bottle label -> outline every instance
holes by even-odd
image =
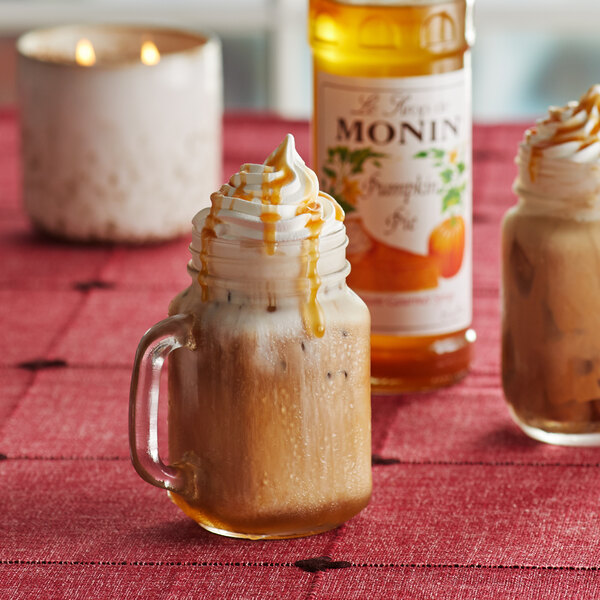
[[[316,76],[318,116],[317,131],[317,166],[321,188],[336,198],[345,210],[349,240],[348,255],[353,268],[348,282],[370,307],[373,333],[393,335],[431,335],[452,332],[469,326],[472,314],[471,231],[471,128],[470,83],[468,71],[463,69],[443,74],[402,78],[365,78],[345,77],[318,72]]]

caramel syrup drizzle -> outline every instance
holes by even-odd
[[[570,107],[556,107],[549,111],[549,116],[542,124],[559,123],[552,137],[547,140],[541,141],[532,146],[528,167],[529,176],[533,183],[536,179],[539,169],[539,163],[545,150],[551,147],[571,142],[579,142],[578,151],[582,150],[600,141],[599,137],[600,129],[600,119],[594,126],[590,132],[586,134],[582,130],[583,124],[575,122],[570,124],[566,123],[562,125],[562,116]],[[572,118],[583,112],[589,115],[595,107],[600,113],[600,95],[591,88],[580,100],[578,105],[573,110]],[[526,140],[537,133],[537,128],[533,127],[527,133]]]
[[[305,274],[309,282],[309,290],[305,301],[302,306],[302,315],[305,328],[316,337],[323,337],[325,330],[325,321],[323,311],[317,299],[317,294],[322,280],[316,271],[319,257],[319,237],[324,224],[322,212],[322,203],[306,195],[296,210],[296,215],[308,214],[309,218],[306,224],[309,234],[305,241],[307,245],[307,254]],[[294,173],[285,160],[285,147],[283,144],[265,164],[262,175],[261,194],[262,208],[260,218],[264,225],[263,238],[267,254],[274,255],[277,247],[276,225],[282,216],[272,209],[281,204],[282,192],[283,187],[293,181]],[[210,241],[216,237],[215,226],[222,221],[217,216],[223,205],[223,193],[216,193],[211,196],[212,204],[201,233],[202,248],[200,254],[202,268],[198,278],[202,291],[202,301],[209,299],[206,280],[208,273],[208,263],[207,258]],[[231,197],[251,202],[255,196],[245,190],[250,166],[246,164],[240,168],[240,180]],[[343,221],[344,215],[342,208],[334,201],[336,220]],[[330,202],[329,197],[325,198],[319,191],[318,197]],[[274,179],[268,176],[274,173],[278,174]]]
[[[309,293],[301,308],[302,315],[305,328],[316,337],[323,337],[325,330],[325,321],[323,311],[317,299],[317,295],[321,282],[317,269],[317,265],[319,257],[319,238],[324,222],[322,215],[321,205],[306,194],[296,211],[296,215],[308,214],[309,218],[306,227],[309,232],[306,242],[307,246],[306,276],[309,283]],[[267,207],[281,204],[281,191],[284,186],[292,181],[294,176],[293,172],[285,161],[285,145],[282,145],[266,164],[273,167],[277,173],[282,174],[273,181],[269,182],[267,178],[263,178],[262,196],[263,200],[263,211],[260,219],[266,224],[264,232],[264,240],[267,246],[267,254],[273,254],[276,248],[275,235],[275,224],[269,220],[272,214]]]
[[[322,203],[333,200],[319,192],[318,196],[321,201],[305,198],[296,211],[296,215],[309,214],[309,219],[306,226],[310,234],[306,240],[307,248],[306,275],[309,282],[309,292],[307,300],[302,307],[303,320],[308,330],[316,337],[323,337],[325,330],[325,320],[323,311],[317,299],[317,295],[321,282],[317,269],[319,255],[319,237],[325,221],[322,214]],[[339,204],[333,199],[336,220],[344,221],[344,212]]]
[[[198,275],[198,279],[201,289],[201,301],[205,303],[208,299],[208,286],[206,281],[208,274],[208,253],[210,241],[216,237],[215,227],[220,221],[217,216],[218,213],[221,209],[223,196],[219,192],[211,194],[211,206],[210,211],[206,218],[201,234],[201,250],[199,255],[201,262],[201,269]]]
[[[240,183],[236,186],[232,196],[226,196],[223,186],[219,191],[211,195],[211,204],[209,213],[206,218],[201,234],[201,249],[200,254],[201,268],[198,279],[202,291],[201,300],[205,303],[208,299],[208,286],[207,282],[208,270],[208,257],[210,242],[216,238],[215,226],[223,221],[219,219],[218,214],[223,207],[223,200],[227,198],[230,200],[229,207],[231,207],[234,198],[241,199],[248,201],[252,201],[252,195],[244,191],[247,184],[247,177],[249,170],[249,164],[244,164],[240,169],[239,175],[240,179]],[[233,186],[232,178],[230,178],[229,185]]]

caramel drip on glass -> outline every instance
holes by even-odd
[[[222,190],[211,195],[211,204],[209,213],[206,218],[201,234],[201,245],[200,258],[202,267],[198,276],[198,281],[201,287],[202,293],[202,302],[208,301],[208,289],[206,280],[208,275],[208,257],[210,241],[216,237],[215,226],[221,222],[217,215],[222,208],[223,202]],[[248,165],[242,165],[240,172],[240,183],[235,189],[233,197],[249,201],[252,199],[252,195],[245,192],[245,187],[247,183],[247,179]]]
[[[317,272],[317,264],[319,256],[319,236],[324,223],[319,203],[305,195],[295,214],[298,215],[309,213],[309,219],[305,227],[309,230],[309,235],[306,241],[307,250],[306,276],[309,283],[309,289],[306,301],[302,304],[302,315],[306,329],[316,337],[323,337],[325,330],[324,314],[321,307],[317,300],[317,295],[321,280]],[[268,207],[281,204],[281,194],[283,187],[293,181],[294,174],[286,162],[286,144],[282,144],[265,164],[272,167],[278,175],[274,179],[263,175],[262,192],[263,211],[260,218],[265,223],[264,238],[268,254],[274,254],[276,249],[275,232],[275,219]]]
[[[528,164],[528,170],[531,182],[535,181],[539,163],[543,152],[541,148],[536,146],[532,147],[530,156]]]
[[[317,295],[321,282],[317,267],[319,256],[319,238],[324,224],[323,211],[323,202],[333,202],[336,220],[344,221],[344,213],[340,205],[328,196],[318,193],[318,199],[311,196],[311,190],[304,190],[304,196],[296,211],[296,216],[305,214],[309,216],[305,226],[308,231],[308,237],[304,240],[306,255],[304,276],[308,281],[308,290],[301,308],[304,325],[307,331],[316,337],[323,337],[325,330],[325,323],[323,311],[317,299]],[[263,166],[260,198],[262,203],[260,219],[263,224],[263,240],[267,255],[274,255],[277,249],[276,230],[281,217],[275,208],[282,203],[282,189],[294,180],[294,172],[286,160],[288,145],[294,142],[286,141],[267,160]],[[202,248],[200,254],[202,269],[197,277],[202,289],[202,301],[207,301],[208,252],[211,240],[216,237],[215,227],[220,221],[217,215],[222,208],[223,200],[222,191],[211,196],[211,206],[201,233]],[[257,198],[256,192],[247,191],[248,175],[251,171],[253,165],[244,164],[240,169],[238,183],[229,197],[250,202]],[[233,188],[232,178],[230,184]]]
[[[222,198],[217,194],[211,195],[211,206],[210,211],[206,218],[201,234],[201,249],[200,253],[201,269],[198,275],[198,281],[201,287],[202,294],[201,301],[204,302],[208,300],[208,289],[206,280],[208,275],[208,254],[210,241],[216,237],[215,229],[215,225],[220,222],[217,215],[221,208],[222,204]]]
[[[305,198],[302,204],[298,208],[295,214],[309,214],[309,219],[306,226],[310,234],[306,240],[307,247],[306,276],[309,282],[309,289],[307,301],[302,306],[303,319],[306,327],[316,337],[323,337],[325,330],[325,323],[323,311],[317,299],[317,295],[321,282],[317,269],[319,255],[319,237],[324,224],[320,203],[309,198]],[[323,198],[320,192],[318,197]]]
[[[275,253],[276,245],[276,223],[282,218],[278,213],[269,211],[263,208],[263,212],[261,214],[261,220],[264,225],[263,239],[265,243],[267,254],[272,255]]]

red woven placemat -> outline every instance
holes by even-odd
[[[157,246],[137,248],[67,245],[35,235],[20,207],[16,117],[11,111],[0,113],[0,476],[0,598],[170,599],[223,598],[249,599],[390,598],[431,600],[596,598],[600,593],[599,450],[547,447],[527,439],[510,421],[499,385],[499,227],[501,215],[512,202],[513,157],[522,126],[475,127],[474,144],[474,254],[476,357],[471,375],[459,385],[428,394],[373,398],[374,495],[367,510],[339,529],[311,538],[273,542],[249,542],[221,538],[205,532],[180,513],[161,491],[142,482],[129,463],[127,444],[127,409],[130,369],[137,341],[146,329],[165,315],[168,302],[187,282],[188,238]],[[261,161],[289,130],[295,134],[301,155],[309,156],[309,125],[257,114],[226,117],[224,175],[233,172],[242,162]],[[312,561],[313,573],[294,563],[324,556],[343,563],[335,570],[327,559]]]

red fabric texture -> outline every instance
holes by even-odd
[[[501,214],[512,204],[513,159],[523,126],[476,126],[474,134],[474,325],[479,335],[472,372],[460,385],[430,393],[373,398],[374,494],[368,509],[337,530],[309,538],[274,542],[251,542],[222,538],[206,532],[181,513],[161,491],[143,482],[130,466],[127,442],[127,406],[131,364],[137,343],[146,329],[165,316],[169,300],[187,284],[188,237],[161,245],[135,248],[73,245],[50,240],[33,233],[20,205],[16,115],[10,112],[0,113],[0,477],[0,598],[25,599],[67,598],[104,599],[280,598],[304,600],[353,598],[434,600],[599,598],[600,592],[600,450],[548,447],[526,438],[511,421],[499,385],[499,243]],[[295,134],[300,154],[309,157],[309,125],[260,115],[238,115],[225,118],[225,176],[244,162],[262,161],[289,130]],[[309,573],[293,563],[322,555],[352,566]]]

